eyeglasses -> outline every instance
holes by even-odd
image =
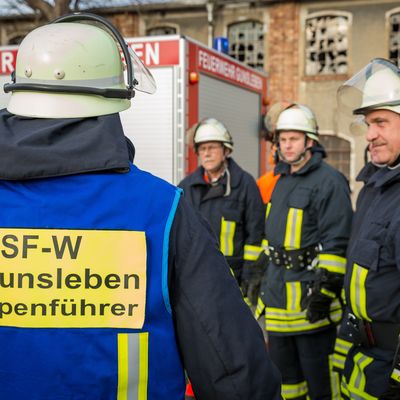
[[[224,147],[220,144],[213,144],[211,145],[200,145],[197,150],[197,152],[202,154],[208,152],[214,152]]]

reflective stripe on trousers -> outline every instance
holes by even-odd
[[[283,396],[285,400],[290,400],[295,399],[306,396],[308,392],[307,383],[305,381],[295,384],[282,384],[282,396]]]

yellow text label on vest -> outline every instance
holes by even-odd
[[[144,323],[146,299],[146,242],[145,233],[136,231],[89,230],[31,229],[0,229],[0,326],[11,326],[45,328],[88,327],[141,329]]]

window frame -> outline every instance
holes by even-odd
[[[339,132],[335,132],[331,130],[319,130],[319,136],[335,137],[339,139],[343,140],[349,143],[350,147],[350,151],[349,156],[350,154],[349,165],[349,183],[351,191],[355,190],[354,189],[354,185],[356,177],[356,140],[353,136],[349,135]],[[327,161],[329,160],[329,153]]]

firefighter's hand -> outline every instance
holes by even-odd
[[[396,400],[400,399],[400,383],[392,379],[390,379],[390,381],[389,385],[387,389],[378,399],[381,400]]]
[[[301,305],[302,310],[306,310],[306,318],[310,323],[314,323],[318,321],[330,317],[330,306],[332,302],[332,298],[320,292],[313,292],[302,300]]]
[[[253,262],[246,262],[243,266],[241,281],[243,296],[248,298],[253,305],[257,304],[258,293],[260,290],[261,281],[267,268],[269,259],[267,255],[262,251],[257,260]]]
[[[257,304],[260,287],[260,282],[253,282],[243,281],[242,279],[241,289],[245,300],[248,305],[251,306],[251,305],[256,306]]]
[[[243,295],[252,305],[256,305],[262,279],[268,264],[269,258],[263,251],[258,258],[254,263],[246,263],[243,267],[242,275],[241,280],[241,286]]]
[[[268,254],[267,256],[263,250],[257,259],[253,262],[245,262],[242,273],[242,281],[254,284],[259,284],[265,272],[268,265],[269,259]]]

